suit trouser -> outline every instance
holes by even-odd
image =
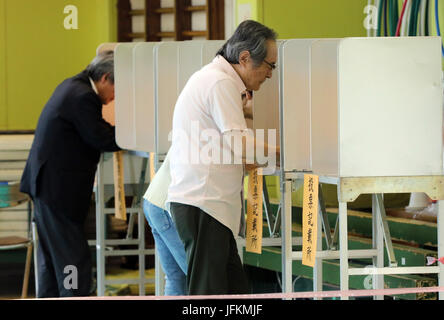
[[[90,295],[92,275],[92,260],[84,230],[84,223],[77,221],[73,221],[62,212],[57,212],[48,207],[45,203],[38,198],[34,198],[35,212],[35,220],[39,237],[38,250],[38,298],[51,297],[86,296]]]
[[[248,282],[245,272],[238,253],[235,239],[231,230],[197,207],[178,203],[171,203],[171,213],[179,235],[184,244],[187,257],[188,268],[187,271],[187,284],[188,294],[193,295],[232,294],[250,294]]]

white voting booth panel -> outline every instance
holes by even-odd
[[[134,78],[134,94],[135,124],[132,129],[135,133],[135,150],[150,152],[155,152],[155,77],[154,48],[159,44],[152,42],[144,42],[136,45],[133,49],[133,56],[134,62],[133,66]]]
[[[265,130],[265,141],[270,143],[272,145],[279,145],[280,138],[279,133],[279,83],[281,68],[278,67],[273,71],[272,78],[265,81],[261,86],[259,90],[254,92],[253,123],[253,130]],[[268,136],[269,130],[275,130],[276,141],[268,140]],[[286,40],[277,40],[278,56]],[[279,66],[280,61],[276,62]]]
[[[372,177],[438,175],[442,174],[442,126],[441,43],[439,37],[404,37],[400,38],[348,38],[340,40],[318,40],[313,43],[311,56],[312,84],[312,169],[316,174],[344,177]]]
[[[133,66],[134,62],[133,55],[133,49],[138,43],[121,43],[116,46],[115,51],[115,115],[116,137],[116,142],[121,148],[131,150],[136,150],[136,141],[135,118],[134,95],[134,77]]]
[[[310,106],[311,102],[310,81],[310,73],[311,45],[317,39],[292,39],[285,42],[280,50],[281,80],[281,132],[283,144],[286,147],[281,149],[283,153],[284,161],[282,165],[285,171],[311,171],[311,145]]]
[[[203,66],[211,62],[219,48],[223,45],[224,41],[215,40],[195,41],[167,42],[161,43],[155,47],[156,81],[156,154],[166,154],[170,147],[169,135],[172,129],[172,124],[174,108],[179,95],[186,83],[193,73],[197,71]]]

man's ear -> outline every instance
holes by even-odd
[[[239,56],[239,64],[243,66],[248,62],[250,58],[250,54],[249,51],[245,50],[241,52]]]
[[[103,82],[108,81],[109,77],[109,75],[111,74],[107,73],[103,75],[102,76],[100,80],[100,82],[105,83]]]

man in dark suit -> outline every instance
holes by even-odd
[[[82,73],[65,80],[57,87],[42,111],[37,126],[34,139],[21,181],[21,191],[32,196],[35,208],[35,220],[39,236],[38,257],[38,297],[89,296],[91,291],[92,271],[91,256],[84,230],[84,226],[91,198],[96,169],[102,151],[115,151],[120,150],[115,141],[115,128],[102,119],[102,105],[111,102],[114,98],[114,58],[112,50],[98,55]]]

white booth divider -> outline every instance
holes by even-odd
[[[133,66],[134,62],[133,55],[133,49],[138,43],[119,43],[115,49],[115,113],[116,135],[116,142],[121,148],[131,150],[137,150],[136,146],[135,117],[134,92],[134,79]]]
[[[442,161],[442,105],[440,37],[398,37],[396,38],[351,38],[339,40],[319,40],[313,43],[311,60],[312,76],[312,146],[313,172],[319,175],[331,175],[341,177],[369,177],[439,175],[443,174]]]
[[[283,171],[311,171],[311,127],[310,123],[311,119],[310,110],[311,99],[310,84],[310,73],[311,45],[317,39],[292,39],[285,42],[281,48],[279,61],[281,72],[280,76],[281,94],[281,104],[280,108],[281,116],[282,144],[283,162],[281,164]]]
[[[279,89],[281,68],[277,67],[273,72],[272,78],[265,81],[261,86],[259,90],[254,92],[253,123],[253,129],[258,130],[262,129],[265,130],[265,141],[268,142],[268,133],[270,129],[276,131],[276,141],[269,141],[273,145],[279,145],[280,141],[279,108]],[[277,40],[278,57],[286,40]],[[280,66],[280,61],[277,61],[277,65]]]
[[[154,152],[155,148],[155,68],[154,53],[155,47],[160,44],[156,42],[144,42],[136,45],[133,49],[133,56],[134,62],[133,66],[134,82],[134,97],[135,119],[135,149],[139,151]]]
[[[156,153],[161,155],[166,154],[170,147],[169,135],[172,129],[173,113],[177,98],[191,75],[213,59],[218,49],[223,45],[224,41],[214,40],[206,41],[164,42],[155,47],[156,77]]]

